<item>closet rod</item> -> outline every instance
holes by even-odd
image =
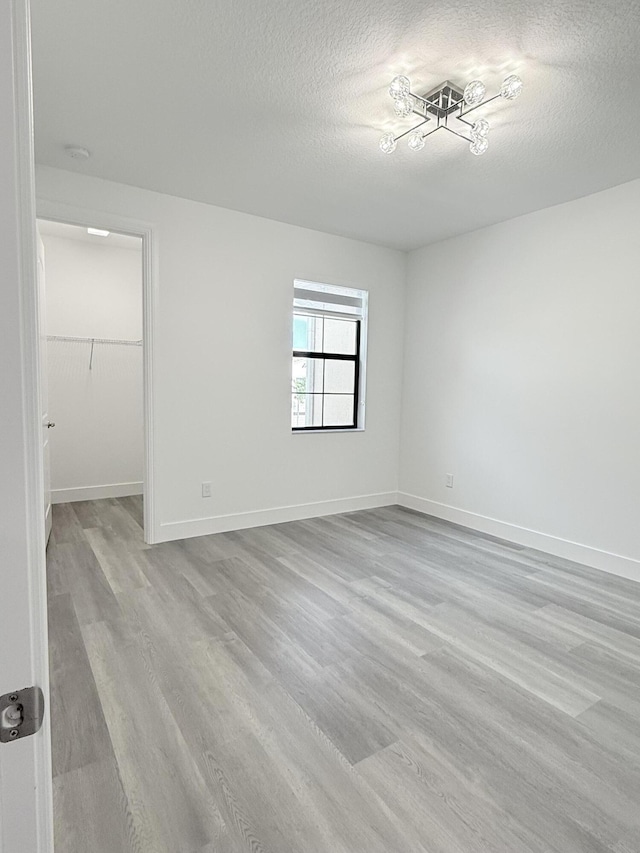
[[[70,336],[48,335],[46,340],[53,341],[82,342],[88,343],[109,344],[117,344],[135,346],[142,346],[142,340],[132,340],[110,339],[103,338],[81,337]]]

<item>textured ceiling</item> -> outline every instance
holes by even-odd
[[[178,0],[32,0],[36,142],[37,162],[327,231],[407,249],[600,190],[640,176],[640,52],[640,3],[636,0],[480,0],[471,4],[416,0]],[[378,150],[380,133],[410,124],[394,119],[387,89],[391,76],[405,72],[422,92],[446,79],[462,83],[480,76],[491,93],[511,71],[521,75],[526,85],[521,98],[511,103],[500,99],[485,109],[493,127],[488,154],[474,158],[465,142],[445,133],[435,134],[420,153],[401,146],[389,157]],[[87,146],[94,156],[84,164],[64,155],[66,143]]]

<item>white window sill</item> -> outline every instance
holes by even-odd
[[[292,435],[316,434],[356,433],[365,431],[364,427],[360,428],[346,428],[324,429],[310,429],[292,430]]]

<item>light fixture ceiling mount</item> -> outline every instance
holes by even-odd
[[[85,161],[89,159],[91,155],[91,153],[88,149],[81,146],[73,145],[67,145],[64,149],[66,155],[72,159],[81,161]]]
[[[517,75],[510,75],[504,79],[499,93],[486,99],[486,87],[481,80],[472,80],[463,89],[450,81],[445,81],[422,95],[412,93],[410,79],[401,74],[392,80],[389,93],[394,101],[394,110],[397,116],[403,118],[413,114],[422,120],[397,136],[389,132],[382,136],[379,143],[380,149],[385,153],[393,153],[399,140],[408,135],[408,147],[415,152],[425,147],[425,138],[439,130],[443,129],[469,142],[469,151],[475,155],[482,155],[488,148],[489,123],[484,117],[471,122],[465,118],[468,114],[498,98],[513,100],[521,94],[523,83]],[[428,130],[422,129],[429,122],[435,122],[435,126]]]

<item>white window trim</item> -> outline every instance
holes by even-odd
[[[332,314],[336,316],[352,316],[357,315],[360,320],[360,357],[358,391],[358,404],[357,425],[353,427],[340,427],[332,428],[291,430],[292,435],[311,434],[315,435],[322,434],[350,433],[365,432],[366,423],[366,384],[368,345],[368,305],[369,291],[362,289],[316,282],[303,279],[294,279],[294,297],[292,314],[305,312],[305,306],[301,304],[296,306],[295,289],[300,288],[330,295],[337,295],[360,298],[361,302],[361,307],[360,311],[349,310],[349,306],[345,306],[346,310],[342,312],[322,311],[323,309],[309,310],[309,313],[317,313]],[[311,301],[299,299],[300,303]],[[327,302],[328,307],[336,303]]]

